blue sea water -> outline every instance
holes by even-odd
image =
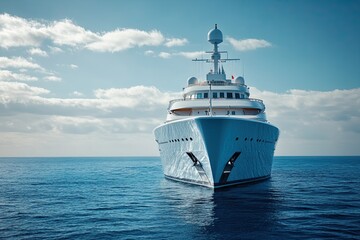
[[[124,157],[102,158],[93,158],[0,158],[0,239],[7,239],[360,239],[360,157],[275,157],[271,179],[259,183],[214,191],[208,188],[179,183],[164,179],[159,157]]]

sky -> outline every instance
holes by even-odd
[[[151,130],[165,121],[168,100],[179,98],[188,78],[194,76],[203,80],[211,66],[204,63],[190,61],[194,58],[207,57],[205,51],[212,50],[212,45],[207,42],[207,34],[217,23],[225,38],[219,49],[228,52],[228,58],[240,58],[240,61],[224,63],[224,68],[228,76],[244,76],[252,97],[264,100],[268,120],[280,129],[280,136],[275,155],[360,155],[360,1],[309,0],[297,1],[225,0],[169,1],[165,0],[99,1],[66,0],[58,1],[32,0],[0,0],[0,156],[159,156],[158,149]]]

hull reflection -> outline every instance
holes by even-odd
[[[181,184],[168,180],[164,180],[161,185],[162,194],[166,200],[167,206],[171,212],[177,214],[179,218],[187,228],[193,228],[192,237],[199,239],[230,239],[241,239],[246,238],[257,239],[264,238],[268,239],[272,237],[276,239],[275,232],[282,227],[277,225],[278,214],[277,210],[281,200],[280,193],[273,188],[271,179],[255,184],[251,184],[244,186],[220,189],[215,191],[204,187],[200,188],[189,184]]]

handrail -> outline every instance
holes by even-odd
[[[239,83],[229,82],[221,81],[217,81],[213,80],[215,81],[211,81],[211,85],[216,86],[246,86],[245,84]],[[207,86],[209,85],[208,81],[203,81],[201,82],[196,83],[192,84],[190,84],[186,87],[197,86]]]
[[[244,98],[240,99],[232,98],[233,99],[227,98],[218,98],[214,99],[213,97],[213,101],[222,100],[230,101],[239,100],[247,100],[252,101],[259,102],[263,104],[263,101],[261,99],[251,98]],[[208,100],[208,98],[202,98],[186,99],[183,98],[179,99],[174,99],[169,101],[169,109],[175,102],[188,101],[195,101],[204,100]]]
[[[233,101],[238,100],[245,101],[258,102],[264,105],[263,101],[259,99],[253,98],[239,98],[241,99],[235,98],[230,99],[228,98],[215,98],[215,103],[218,100]],[[203,98],[187,99],[179,98],[181,99],[176,99],[169,101],[169,104],[168,109],[170,109],[173,104],[177,102],[194,101],[206,100],[209,98]]]

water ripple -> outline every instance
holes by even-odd
[[[0,239],[164,239],[321,239],[325,238],[338,239],[355,239],[359,237],[360,215],[360,157],[275,157],[272,178],[264,182],[214,191],[210,189],[164,180],[159,158],[148,158],[0,158]]]

